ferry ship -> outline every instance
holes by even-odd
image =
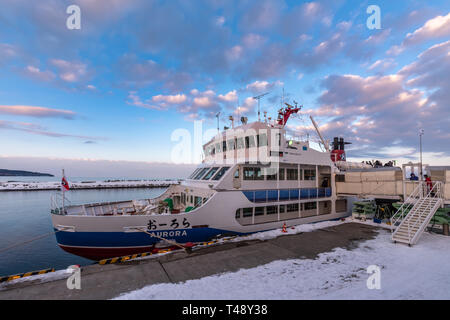
[[[175,243],[180,245],[193,244],[231,235],[242,235],[296,225],[336,219],[349,215],[346,198],[337,196],[335,188],[335,176],[339,171],[335,164],[336,160],[346,160],[343,148],[322,152],[311,148],[309,141],[287,138],[285,126],[290,116],[298,112],[301,107],[288,105],[280,110],[277,119],[267,119],[250,123],[243,117],[239,126],[232,126],[219,133],[203,146],[203,162],[187,179],[176,185],[172,185],[159,197],[151,199],[76,205],[53,205],[51,215],[58,245],[67,252],[95,260],[151,251]]]

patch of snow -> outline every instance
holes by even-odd
[[[65,269],[63,270],[57,270],[57,271],[44,274],[40,275],[35,275],[17,279],[1,283],[0,286],[0,291],[6,289],[12,285],[14,285],[20,283],[32,281],[36,281],[36,280],[40,283],[46,283],[44,282],[54,281],[67,278],[71,275]]]
[[[360,243],[359,247],[353,250],[337,248],[330,252],[320,254],[316,259],[298,259],[274,261],[268,264],[249,269],[242,269],[236,272],[230,272],[175,284],[157,284],[121,295],[115,299],[219,299],[223,300],[268,299],[450,299],[450,279],[449,275],[450,259],[450,240],[446,236],[424,233],[418,244],[412,247],[390,242],[390,232],[381,229],[379,235],[374,239]],[[381,289],[368,289],[366,283],[369,276],[367,269],[371,264],[381,267]]]

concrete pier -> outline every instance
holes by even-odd
[[[188,254],[184,252],[177,252],[156,258],[109,265],[95,265],[83,267],[81,273],[81,290],[68,290],[66,284],[66,279],[51,281],[42,283],[38,280],[7,284],[0,292],[0,300],[13,299],[110,299],[127,292],[142,288],[148,285],[160,283],[175,283],[192,279],[196,279],[224,272],[232,272],[244,268],[251,268],[271,262],[275,260],[300,258],[305,259],[312,259],[321,253],[328,252],[338,247],[350,249],[357,247],[360,242],[374,238],[378,233],[379,228],[357,223],[345,223],[340,225],[310,232],[291,235],[285,235],[274,239],[263,241],[257,240],[238,242],[231,242],[216,246],[201,249]]]

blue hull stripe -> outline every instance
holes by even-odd
[[[131,232],[127,233],[123,232],[70,232],[60,231],[55,234],[57,241],[60,245],[79,247],[129,247],[150,246],[161,241],[159,238],[151,236],[143,232]],[[154,233],[158,236],[181,243],[194,242],[202,242],[207,241],[220,234],[225,235],[238,235],[242,233],[212,228],[195,228],[193,229],[184,229],[165,231],[147,231],[150,233]]]

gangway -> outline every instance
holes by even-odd
[[[430,221],[438,209],[444,205],[443,183],[439,181],[433,183],[431,190],[425,181],[420,181],[417,186],[403,204],[391,218],[392,232],[391,241],[405,243],[410,246],[416,244],[420,237],[422,235]]]

